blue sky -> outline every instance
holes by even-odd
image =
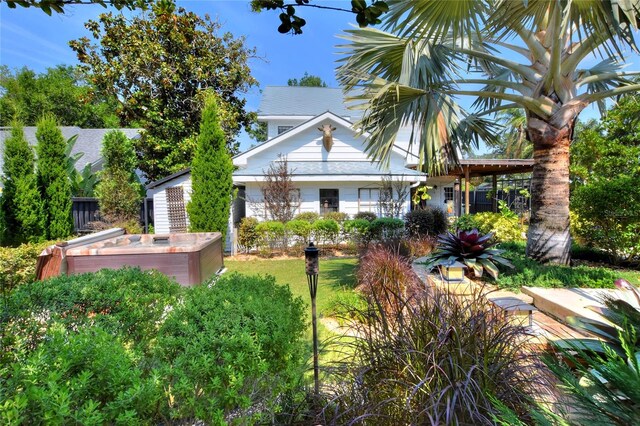
[[[330,86],[337,86],[334,73],[335,62],[338,57],[335,46],[342,42],[337,36],[355,22],[354,15],[347,13],[317,10],[309,8],[299,8],[299,14],[308,21],[303,35],[295,36],[279,34],[276,29],[279,22],[276,12],[268,11],[259,14],[251,12],[248,0],[178,0],[178,4],[201,15],[207,14],[223,23],[223,31],[229,31],[237,37],[246,36],[246,45],[257,49],[258,58],[251,60],[250,65],[254,76],[262,87],[270,85],[286,85],[289,78],[299,78],[306,72],[319,76]],[[95,19],[108,9],[94,5],[81,5],[69,7],[65,14],[54,14],[50,16],[35,8],[9,9],[3,2],[0,6],[0,63],[14,69],[26,66],[38,72],[59,64],[77,64],[76,56],[68,46],[68,41],[89,35],[83,24],[90,19]],[[249,110],[256,110],[260,100],[260,88],[254,88],[247,96],[247,106]],[[323,1],[327,5],[349,7],[349,0]],[[633,55],[628,70],[640,69],[640,58]],[[597,116],[596,110],[590,107],[581,114],[582,119]],[[242,149],[248,148],[253,141],[243,134],[240,139]]]
[[[246,46],[256,47],[258,58],[251,60],[250,65],[253,74],[262,87],[270,85],[286,85],[289,78],[301,78],[305,72],[319,76],[330,86],[337,87],[334,72],[337,56],[335,46],[341,42],[336,36],[355,22],[354,15],[347,13],[301,9],[298,13],[308,21],[303,35],[295,36],[279,34],[276,29],[279,24],[278,16],[274,11],[266,11],[259,14],[251,12],[248,0],[222,1],[197,1],[177,1],[182,6],[201,15],[207,14],[223,23],[223,30],[231,32],[235,37],[246,36]],[[92,5],[81,5],[70,7],[64,15],[56,14],[49,16],[35,8],[9,9],[3,2],[0,6],[0,63],[13,69],[26,66],[38,72],[59,64],[77,64],[74,52],[68,46],[68,41],[90,35],[84,27],[85,22],[106,11],[103,7]],[[247,105],[250,110],[256,110],[260,100],[260,88],[254,88],[247,96]],[[248,148],[253,141],[242,135],[242,148]],[[334,1],[333,6],[350,5],[345,1]]]

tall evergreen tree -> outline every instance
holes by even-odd
[[[66,170],[67,159],[65,154],[66,142],[53,117],[46,116],[38,122],[36,134],[37,142],[38,164],[37,181],[43,199],[47,230],[46,235],[50,239],[65,238],[72,234],[74,226],[72,211],[71,189]]]
[[[102,217],[109,222],[113,223],[117,222],[127,226],[126,222],[138,221],[140,208],[141,194],[141,186],[135,175],[136,156],[133,142],[122,131],[111,131],[104,136],[102,151],[104,162],[104,168],[100,175],[101,180],[96,187],[95,192],[98,198],[100,210]]]
[[[219,123],[217,102],[214,95],[209,95],[206,100],[202,115],[197,147],[192,164],[191,173],[193,191],[187,209],[189,216],[191,232],[208,232],[217,231],[222,233],[224,239],[226,234],[233,188],[232,176],[233,170],[233,164],[226,148],[225,137]]]
[[[27,196],[26,192],[30,191],[29,186],[35,183],[34,164],[35,160],[33,151],[24,137],[22,126],[16,122],[12,126],[11,136],[5,141],[3,170],[4,176],[3,181],[4,187],[0,203],[0,215],[2,222],[2,243],[11,245],[34,239],[38,239],[43,236],[42,226],[23,226],[23,220],[28,217],[27,223],[39,224],[42,216],[41,198],[37,193],[35,197]]]
[[[44,240],[46,236],[46,217],[44,213],[44,203],[38,187],[37,178],[35,172],[20,178],[17,182],[16,203],[16,217],[19,224],[19,233],[21,241],[34,242],[39,242]]]

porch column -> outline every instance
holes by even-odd
[[[497,211],[497,175],[493,173],[492,178],[492,195],[493,193],[492,200],[492,212],[496,213]]]
[[[470,180],[469,171],[469,167],[468,165],[465,169],[465,214],[469,214],[470,212],[470,194],[469,189],[470,191],[470,187],[469,178]]]
[[[458,178],[454,184],[454,211],[456,216],[460,216],[461,214],[461,204],[462,200],[461,193],[461,178]]]

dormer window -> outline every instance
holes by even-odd
[[[293,126],[277,126],[277,131],[278,135],[279,135],[293,128]]]

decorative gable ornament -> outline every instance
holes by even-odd
[[[336,130],[336,128],[331,126],[330,124],[323,124],[322,127],[318,127],[318,130],[322,132],[323,134],[323,145],[327,152],[329,152],[330,151],[333,144],[333,141],[332,132]]]

